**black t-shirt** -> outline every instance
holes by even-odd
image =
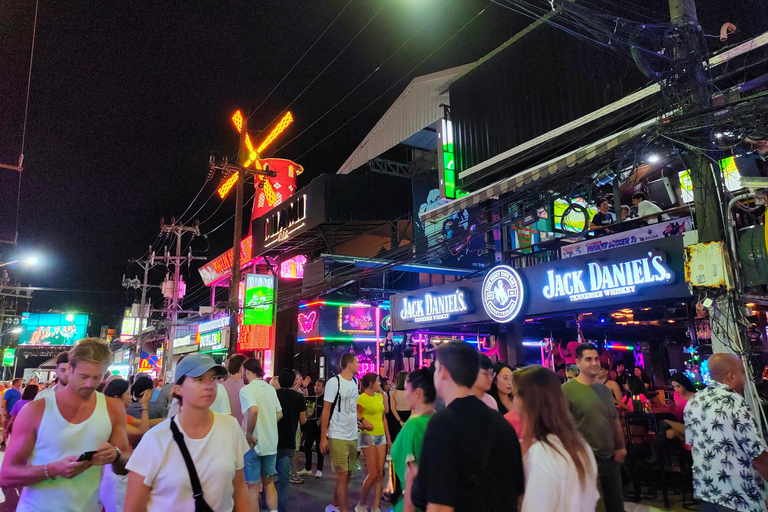
[[[278,449],[296,449],[296,434],[301,413],[306,411],[306,406],[304,396],[299,392],[292,389],[284,389],[280,388],[277,392],[278,399],[281,405],[283,417],[278,421]]]
[[[610,213],[604,214],[598,211],[594,216],[591,223],[598,226],[607,226],[613,224],[614,222],[612,215]]]
[[[453,400],[445,409],[436,413],[429,423],[425,435],[418,475],[413,491],[417,503],[431,503],[453,507],[455,512],[482,511],[517,511],[517,497],[524,492],[524,473],[521,451],[516,433],[509,423],[498,413],[473,396]]]

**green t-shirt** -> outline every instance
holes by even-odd
[[[406,422],[398,434],[391,448],[391,453],[392,463],[397,477],[403,489],[405,489],[406,459],[407,455],[413,455],[417,466],[419,465],[420,461],[424,438],[428,423],[433,415],[422,415],[420,416],[411,416]],[[404,505],[404,499],[401,498],[394,507],[394,512],[402,512]]]
[[[563,385],[562,389],[577,427],[579,431],[591,447],[596,456],[603,458],[613,458],[616,449],[615,445],[613,423],[618,416],[611,391],[603,384],[585,385],[573,379]]]

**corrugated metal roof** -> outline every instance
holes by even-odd
[[[513,176],[480,189],[460,198],[421,214],[422,221],[430,221],[456,211],[474,206],[488,199],[513,191],[518,188],[543,178],[548,177],[566,168],[584,163],[586,161],[599,156],[616,147],[644,133],[657,124],[658,119],[651,119],[600,140],[538,165]]]
[[[441,118],[443,114],[440,104],[449,104],[449,96],[446,84],[455,76],[464,73],[474,65],[468,64],[415,78],[410,83],[336,173],[347,174],[390,149]]]

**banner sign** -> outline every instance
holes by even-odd
[[[560,249],[562,259],[585,255],[616,248],[645,242],[671,236],[676,236],[693,229],[691,218],[687,217],[657,223],[627,231],[608,235],[574,244],[565,246]]]
[[[274,305],[274,276],[270,275],[256,274],[246,274],[246,281],[243,325],[272,325],[273,321]]]
[[[400,307],[396,310],[399,317],[404,320],[410,320],[417,323],[427,323],[446,320],[458,314],[466,314],[469,310],[469,304],[467,300],[467,293],[465,289],[459,288],[453,292],[445,294],[435,294],[427,292],[420,295],[403,297]]]

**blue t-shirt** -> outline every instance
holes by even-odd
[[[4,398],[6,402],[6,410],[10,415],[10,411],[14,408],[13,407],[21,398],[21,392],[13,388],[9,388],[4,394]]]

